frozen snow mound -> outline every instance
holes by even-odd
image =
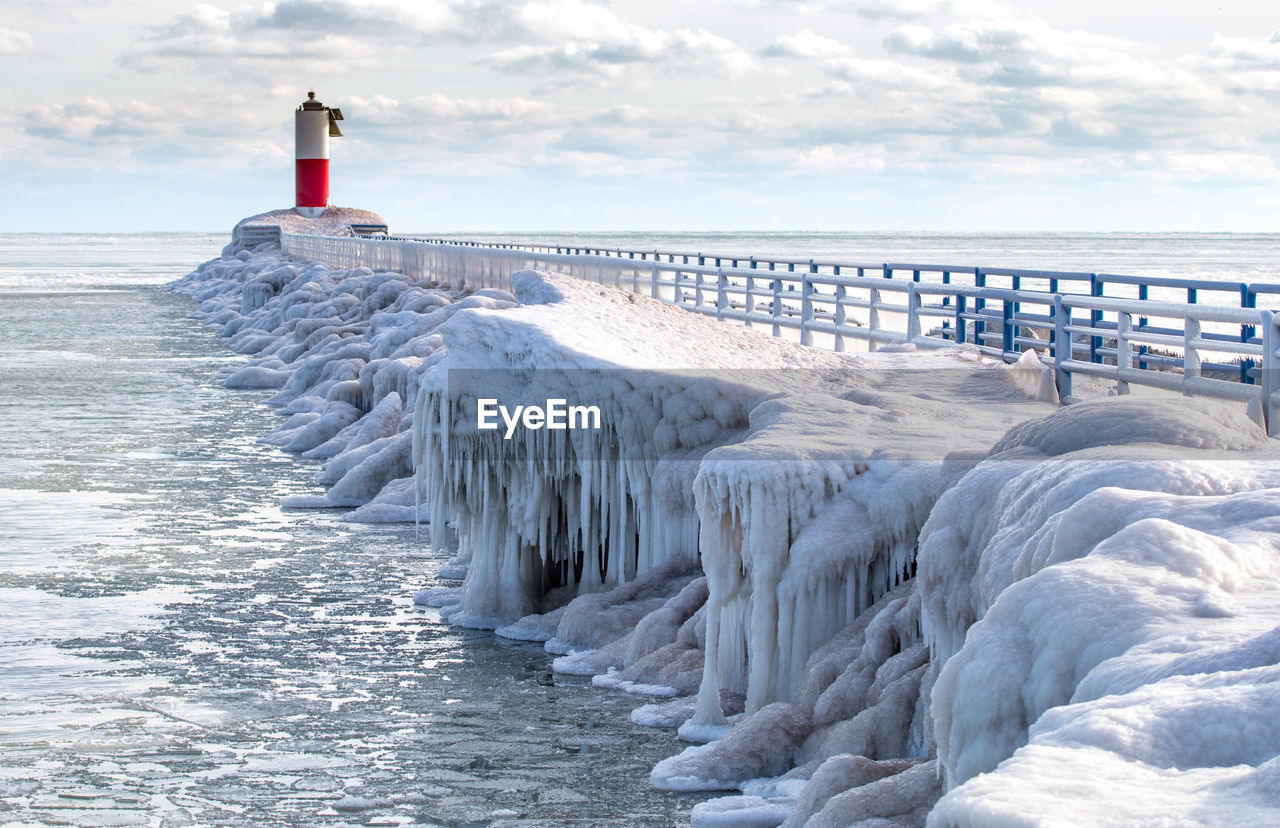
[[[418,504],[413,477],[408,476],[390,482],[383,487],[373,499],[341,517],[342,521],[354,523],[404,523],[427,524],[430,518],[428,508],[424,505]]]
[[[930,816],[930,825],[978,825],[1063,813],[1088,824],[1130,824],[1169,821],[1274,823],[1280,811],[1271,789],[1280,760],[1280,738],[1255,722],[1280,704],[1280,637],[1280,464],[1274,450],[1244,413],[1208,402],[1175,400],[1165,405],[1114,399],[1077,405],[1011,431],[984,460],[939,500],[922,535],[919,569],[923,633],[940,668],[931,690],[935,745],[949,791]]]
[[[968,778],[940,807],[958,824],[989,824],[992,800],[1009,802],[1009,820],[1068,813],[1068,799],[1096,795],[1070,766],[1053,771],[1063,801],[1038,812],[1022,807],[1043,783],[1033,762],[1007,794],[995,782],[1020,755],[1029,725],[1034,738],[1039,717],[1075,703],[1101,669],[1094,662],[1121,663],[1101,642],[1119,636],[1120,654],[1165,623],[1172,586],[1144,589],[1161,600],[1142,602],[1142,578],[1107,561],[1099,578],[1071,571],[1072,561],[1110,537],[1117,554],[1151,567],[1171,541],[1150,519],[1172,517],[1203,529],[1219,514],[1226,523],[1270,517],[1280,466],[1253,424],[1238,410],[1210,403],[1106,401],[1065,409],[1026,407],[1049,415],[985,430],[913,428],[912,407],[945,394],[928,393],[901,401],[889,390],[847,392],[847,400],[782,398],[758,406],[745,439],[706,455],[698,484],[723,476],[725,491],[699,492],[704,562],[711,587],[704,689],[746,688],[748,711],[716,741],[662,761],[651,775],[656,786],[681,790],[739,789],[743,795],[710,802],[696,814],[699,824],[734,819],[768,821],[787,808],[787,825],[918,824],[944,789]],[[815,648],[788,690],[785,665],[808,646],[794,627],[841,621],[839,589],[860,590],[877,583],[846,627]],[[1215,580],[1208,587],[1182,588],[1183,613],[1213,624],[1238,611]],[[1240,583],[1238,554],[1213,562],[1201,552],[1175,568],[1182,578],[1215,570],[1230,583]],[[680,732],[710,730],[717,710],[700,694],[697,715]],[[870,491],[886,500],[881,512],[849,479],[875,481]],[[718,467],[721,461],[753,455],[775,465]],[[1269,663],[1271,640],[1236,668]],[[757,693],[753,699],[752,676],[757,664],[772,659]],[[1173,496],[1186,499],[1154,511],[1136,503]],[[714,622],[718,588],[730,608],[718,630]],[[1162,645],[1171,658],[1205,633]],[[1207,661],[1201,652],[1178,668],[1189,675]],[[932,440],[961,450],[950,456],[925,450]],[[973,452],[984,438],[993,447],[984,460]],[[1093,692],[1106,699],[1122,686],[1111,683]],[[1268,631],[1278,619],[1269,619],[1241,637]],[[796,599],[788,584],[812,578]],[[1255,583],[1261,594],[1276,596],[1266,578]],[[893,388],[892,374],[882,371],[877,387]],[[838,406],[854,401],[869,408],[861,414]],[[919,551],[904,549],[894,537],[912,538]],[[932,420],[927,405],[914,413],[922,424]],[[935,474],[930,492],[927,474],[913,480],[911,468]],[[1035,597],[1013,598],[1043,580]],[[1270,532],[1260,524],[1244,532],[1256,538]],[[829,578],[834,598],[825,598],[821,583]],[[726,660],[712,652],[721,645],[734,655]],[[928,387],[926,377],[911,377],[912,387]],[[1146,685],[1141,673],[1125,687]],[[727,536],[707,538],[709,525]],[[851,424],[843,435],[833,423]]]
[[[1268,444],[1263,430],[1241,415],[1239,408],[1204,398],[1161,399],[1117,397],[1062,408],[1048,416],[1013,427],[992,449],[995,454],[1026,446],[1050,457],[1093,447],[1147,443],[1164,446],[1237,451],[1260,449]]]
[[[426,514],[413,488],[403,481],[411,476],[409,418],[403,401],[413,399],[424,374],[443,356],[436,328],[462,308],[511,306],[511,295],[489,290],[473,295],[410,279],[403,274],[366,268],[338,269],[282,257],[275,249],[245,250],[207,262],[172,287],[200,302],[195,316],[224,337],[233,350],[251,355],[249,365],[229,370],[223,382],[229,387],[278,389],[271,401],[287,419],[262,442],[326,463],[316,478],[329,489],[323,494],[293,496],[284,505],[297,508],[363,508],[349,517],[356,522],[422,521]],[[360,220],[368,216],[333,208],[320,219],[305,219],[287,210],[265,215],[298,224],[294,229],[315,229],[306,222]]]

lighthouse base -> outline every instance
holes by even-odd
[[[241,220],[232,231],[232,241],[223,250],[223,255],[234,255],[242,250],[255,247],[260,243],[252,233],[245,233],[246,226],[263,227],[278,227],[282,232],[342,236],[351,236],[351,225],[387,225],[386,219],[374,212],[354,208],[330,205],[326,207],[315,206],[283,208],[257,214]]]

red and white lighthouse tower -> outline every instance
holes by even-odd
[[[342,137],[337,124],[343,117],[340,109],[327,107],[315,99],[315,92],[308,92],[308,99],[299,106],[295,114],[296,201],[295,208],[298,213],[307,217],[319,217],[324,211],[329,201],[329,137]]]

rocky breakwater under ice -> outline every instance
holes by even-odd
[[[990,814],[1036,823],[1072,814],[1071,796],[1096,797],[1092,812],[1138,821],[1182,807],[1214,820],[1231,795],[1243,814],[1274,807],[1239,792],[1265,789],[1276,747],[1264,736],[1236,749],[1204,750],[1213,733],[1179,710],[1205,708],[1245,729],[1250,713],[1236,713],[1210,689],[1228,683],[1255,708],[1278,698],[1268,672],[1274,616],[1252,597],[1274,592],[1276,454],[1242,410],[1185,398],[1101,399],[1060,410],[1044,393],[1048,378],[1031,358],[1007,368],[962,348],[926,355],[905,348],[858,356],[825,354],[555,274],[526,272],[515,279],[515,308],[461,313],[440,330],[447,356],[419,390],[415,419],[416,467],[437,519],[456,516],[472,573],[448,613],[463,623],[497,627],[500,635],[546,641],[557,669],[654,700],[633,712],[635,722],[676,728],[695,745],[654,768],[655,785],[685,791],[738,790],[694,808],[694,825],[982,825]],[[550,394],[599,405],[605,415],[600,431],[477,430],[475,402],[486,394],[527,402]],[[1121,690],[1139,694],[1123,705],[1146,745],[1108,746],[1103,724],[1068,724],[1075,701]],[[1170,804],[1147,797],[1163,774],[1142,769],[1156,736],[1177,725],[1188,730],[1156,751],[1190,771]],[[1217,674],[1234,666],[1262,669],[1260,674],[1171,681],[1167,697],[1160,681],[1204,669]],[[1117,751],[1096,769],[1074,752]],[[1229,794],[1212,789],[1220,772],[1233,784]],[[1153,595],[1177,585],[1180,603]],[[1118,592],[1116,578],[1146,584]],[[1090,732],[1082,746],[1060,744]]]
[[[325,495],[289,497],[284,505],[296,508],[359,507],[345,517],[356,522],[412,522],[422,516],[414,499],[411,458],[411,405],[423,376],[444,356],[436,329],[460,309],[513,306],[511,294],[499,291],[461,292],[436,283],[419,282],[397,272],[334,268],[284,256],[274,243],[247,249],[234,241],[220,258],[206,262],[171,287],[194,298],[199,308],[192,316],[224,337],[232,350],[250,357],[248,364],[227,369],[222,380],[227,387],[277,391],[267,402],[287,419],[262,442],[323,462],[316,481],[329,487]]]
[[[1277,456],[1243,411],[1181,398],[1101,399],[1062,409],[1041,398],[1046,376],[1031,360],[1009,369],[967,350],[839,355],[803,348],[625,293],[548,273],[519,273],[512,290],[467,294],[390,273],[331,269],[261,249],[208,263],[179,286],[201,301],[199,315],[253,361],[226,378],[231,385],[278,388],[274,402],[289,418],[271,440],[326,461],[320,478],[333,487],[309,505],[358,505],[353,518],[452,520],[461,544],[450,574],[466,575],[462,588],[422,596],[455,621],[545,643],[560,669],[645,698],[632,720],[680,730],[695,745],[655,767],[653,783],[671,789],[736,792],[696,807],[699,825],[951,825],[1053,821],[1086,809],[1098,820],[1135,823],[1184,813],[1202,821],[1274,821],[1277,739],[1252,724],[1277,708]],[[599,409],[599,428],[478,428],[480,399],[525,406],[557,399]]]

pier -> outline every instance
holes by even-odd
[[[287,508],[359,507],[350,516],[429,523],[431,549],[450,559],[413,586],[415,601],[451,624],[545,645],[557,675],[592,676],[593,686],[649,699],[630,713],[632,723],[675,730],[690,746],[652,765],[649,780],[660,791],[739,791],[692,807],[695,828],[740,811],[765,824],[853,824],[863,801],[896,815],[988,807],[983,791],[1028,749],[1056,749],[1053,735],[1032,732],[1028,724],[1069,709],[1083,721],[1119,704],[1156,732],[1168,718],[1147,699],[1167,696],[1174,718],[1185,705],[1176,684],[1189,669],[1225,683],[1239,664],[1214,636],[1274,629],[1277,444],[1258,426],[1274,409],[1274,294],[1267,284],[971,267],[748,258],[678,252],[506,246],[351,234],[350,226],[280,225],[277,243],[250,244],[253,217],[223,253],[176,286],[199,302],[197,316],[252,360],[226,377],[227,386],[264,389],[285,420],[265,442],[321,461],[326,494],[286,498]],[[482,427],[485,407],[557,402],[599,407],[599,423],[577,430]],[[1187,640],[1208,642],[1149,681],[1142,652],[1185,653]],[[886,783],[853,780],[826,787],[851,761]],[[1194,703],[1238,709],[1227,697],[1205,691]],[[1112,761],[1126,768],[1146,760],[1117,753]],[[1267,659],[1265,635],[1247,649]]]
[[[1030,348],[1053,370],[1059,399],[1072,400],[1072,375],[1100,377],[1115,383],[1116,394],[1127,394],[1131,384],[1250,404],[1272,437],[1280,435],[1280,284],[941,264],[857,262],[567,246],[496,244],[380,235],[341,237],[281,232],[280,245],[286,253],[336,266],[390,270],[460,288],[510,288],[511,274],[529,268],[548,269],[654,298],[716,319],[763,327],[776,336],[842,352],[853,342],[866,349],[907,344],[923,349],[970,343],[989,356],[1015,363]]]

